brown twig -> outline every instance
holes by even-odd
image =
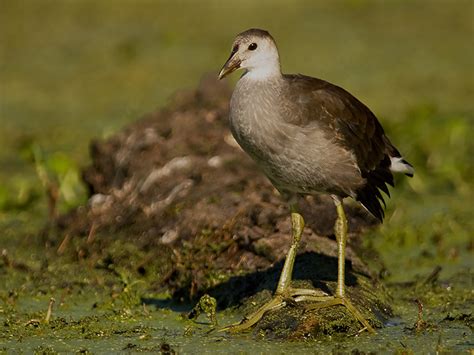
[[[423,305],[421,301],[419,299],[415,299],[414,302],[417,304],[418,308],[418,316],[417,320],[415,324],[415,328],[417,332],[420,331],[424,330],[426,327],[426,323],[423,319]]]
[[[57,254],[62,255],[64,252],[65,251],[70,239],[70,235],[68,232],[63,239],[57,250]]]
[[[95,238],[95,234],[97,226],[95,222],[93,222],[89,231],[89,233],[87,239],[87,244],[91,244],[94,240]]]

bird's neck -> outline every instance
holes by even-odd
[[[280,65],[279,61],[273,61],[275,62],[270,62],[263,65],[247,68],[247,71],[244,76],[246,80],[258,81],[273,80],[277,80],[283,77],[281,72]]]

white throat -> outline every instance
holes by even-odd
[[[281,77],[281,73],[280,64],[278,59],[268,60],[260,62],[248,67],[244,67],[247,71],[245,75],[245,79],[256,80],[266,80]]]

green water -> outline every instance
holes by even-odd
[[[408,308],[400,301],[394,300],[399,317],[389,321],[385,327],[372,336],[365,334],[322,338],[318,340],[294,341],[286,342],[267,338],[263,335],[228,335],[210,331],[211,327],[209,320],[202,316],[196,323],[182,319],[179,313],[166,309],[156,309],[152,307],[121,307],[118,302],[109,304],[100,302],[107,297],[96,295],[69,296],[63,297],[53,312],[53,317],[49,324],[40,323],[48,301],[47,296],[28,297],[17,301],[14,314],[9,314],[4,320],[1,349],[20,350],[27,352],[49,349],[59,352],[73,352],[87,350],[94,353],[117,352],[126,350],[148,352],[156,351],[164,343],[169,344],[176,352],[186,353],[308,353],[349,352],[355,350],[389,353],[400,352],[433,353],[441,351],[467,351],[473,347],[472,332],[467,325],[460,322],[437,323],[448,314],[439,305],[423,317],[430,325],[426,330],[418,333],[410,329],[416,321],[416,307]],[[235,321],[242,315],[221,311],[217,316],[220,326]],[[445,298],[455,291],[437,290],[438,297]],[[455,315],[469,310],[460,308],[449,313]],[[39,319],[39,323],[27,325],[31,319]],[[4,316],[6,308],[0,308]],[[469,292],[464,291],[464,296],[469,296]],[[437,301],[432,301],[430,305],[434,305]]]
[[[179,352],[286,353],[293,351],[323,352],[360,350],[386,352],[406,351],[433,352],[437,349],[460,351],[474,348],[471,328],[459,321],[446,322],[418,335],[403,329],[416,321],[416,308],[405,295],[426,298],[426,319],[437,324],[451,311],[472,314],[473,224],[473,160],[474,94],[473,1],[380,1],[358,0],[336,1],[272,1],[254,2],[117,0],[103,1],[23,1],[5,0],[0,3],[0,221],[0,248],[35,272],[16,273],[0,263],[0,320],[11,319],[16,333],[1,329],[0,348],[30,351],[42,346],[65,352],[87,349],[94,352],[120,351],[130,343],[136,350],[150,350],[166,341]],[[79,182],[78,170],[88,162],[87,149],[90,139],[106,137],[143,114],[163,105],[175,90],[195,87],[203,73],[218,70],[226,59],[234,34],[250,27],[268,28],[276,39],[281,52],[283,70],[317,76],[343,86],[367,103],[381,119],[391,138],[416,168],[416,178],[401,180],[390,201],[385,225],[366,236],[365,243],[379,252],[386,267],[386,283],[397,283],[423,279],[437,266],[443,267],[440,276],[447,286],[429,290],[392,286],[397,313],[401,321],[383,329],[376,335],[301,342],[281,342],[258,337],[206,334],[209,325],[195,326],[181,320],[178,313],[150,307],[148,316],[135,305],[129,313],[116,304],[99,310],[90,308],[96,302],[103,304],[111,302],[107,286],[85,288],[89,295],[78,295],[80,287],[67,291],[61,284],[61,277],[52,274],[68,269],[67,277],[93,283],[92,278],[80,265],[61,266],[65,261],[46,252],[47,245],[37,232],[48,218],[42,184],[25,148],[32,144],[40,149],[47,169],[58,176],[62,184],[60,206],[61,212],[85,202],[85,193]],[[59,299],[68,292],[64,304],[56,305],[51,325],[23,326],[33,317],[43,318],[50,296]],[[80,322],[99,314],[108,316],[96,322],[86,321],[86,331],[103,331],[105,335],[85,337],[78,328],[64,325],[51,328],[60,319]],[[239,317],[234,314],[218,314],[221,324]],[[50,273],[41,272],[45,260],[56,265]],[[14,306],[7,303],[12,290],[19,294]],[[38,274],[47,279],[41,288]],[[184,335],[186,327],[191,327],[191,335]],[[457,275],[469,275],[460,280]]]

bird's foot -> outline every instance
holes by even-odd
[[[310,304],[306,306],[306,310],[316,310],[329,307],[340,305],[345,307],[354,318],[361,323],[363,327],[360,331],[366,330],[370,333],[375,333],[374,329],[365,318],[350,301],[347,297],[342,297],[328,296],[327,300],[317,303]]]
[[[293,288],[289,288],[281,293],[276,295],[268,302],[263,305],[258,310],[247,316],[240,322],[219,329],[219,331],[224,331],[236,333],[246,331],[256,324],[267,312],[274,311],[280,309],[288,304],[292,304],[303,301],[322,302],[324,303],[333,299],[333,297],[328,295],[322,291],[311,289]]]
[[[311,302],[304,307],[308,310],[315,310],[340,305],[345,307],[354,318],[361,323],[363,327],[361,331],[366,330],[371,333],[376,333],[373,328],[365,318],[350,301],[347,297],[342,297],[328,296],[325,292],[311,289],[306,289],[290,288],[281,294],[275,295],[270,301],[266,303],[253,313],[247,316],[240,322],[222,328],[217,331],[225,331],[235,333],[246,331],[252,327],[268,312],[275,311],[289,304],[294,304],[300,302]]]

